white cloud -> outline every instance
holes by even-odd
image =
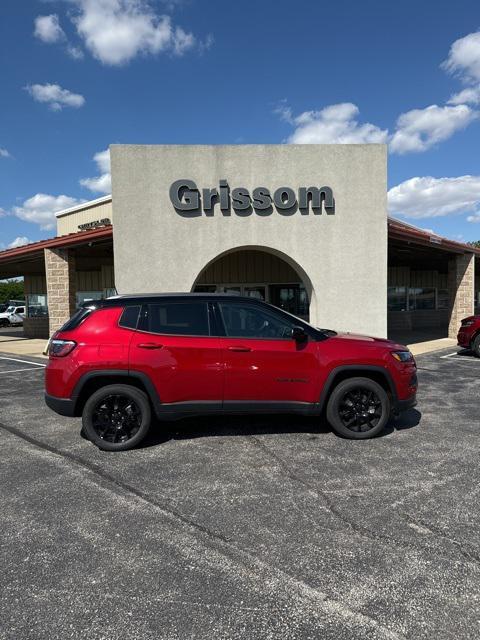
[[[441,107],[437,105],[431,105],[423,109],[415,109],[402,114],[397,118],[396,129],[390,141],[390,150],[395,153],[422,152],[430,148],[436,144],[449,138],[457,131],[464,128],[479,115],[466,105],[462,105]]]
[[[471,223],[480,223],[480,213],[478,213],[473,215],[467,216],[467,221]]]
[[[49,107],[54,111],[59,111],[65,106],[76,108],[82,107],[85,103],[85,99],[82,95],[73,93],[66,89],[64,89],[57,84],[47,84],[42,85],[40,84],[29,85],[25,88],[36,101],[44,103],[48,103]]]
[[[8,158],[11,157],[10,154],[7,149],[3,148],[0,147],[0,157],[4,158]]]
[[[84,54],[81,48],[76,46],[71,45],[69,44],[66,49],[67,52],[70,57],[76,60],[80,60],[84,58]]]
[[[105,151],[98,152],[94,155],[93,159],[97,165],[100,175],[95,177],[81,179],[80,184],[91,191],[110,195],[111,191],[110,155],[109,149],[103,150]]]
[[[466,176],[437,178],[431,177],[415,177],[405,181],[389,190],[388,195],[389,212],[394,215],[403,215],[407,217],[416,219],[437,217],[463,213],[473,213],[479,216],[477,212],[480,208],[480,176]]]
[[[32,242],[28,237],[24,236],[20,236],[16,238],[15,239],[15,240],[11,242],[8,246],[9,249],[14,248],[20,247],[28,244]]]
[[[456,105],[463,104],[473,104],[475,105],[480,103],[480,85],[473,87],[469,87],[451,96],[448,101],[448,104]]]
[[[286,142],[294,144],[306,144],[315,143],[319,144],[338,143],[344,144],[357,143],[384,143],[387,139],[388,132],[370,123],[364,123],[360,124],[357,120],[359,110],[357,106],[351,103],[341,103],[328,106],[319,111],[306,111],[294,117],[289,107],[283,104],[276,110],[282,118],[294,126],[295,129]]]
[[[23,206],[17,206],[12,209],[12,214],[23,220],[40,225],[40,229],[54,229],[56,225],[56,220],[55,213],[62,210],[76,205],[84,201],[64,195],[55,196],[41,193],[39,193],[24,201]]]
[[[161,52],[170,52],[176,55],[181,55],[196,44],[196,37],[179,27],[174,27],[169,16],[156,14],[145,0],[72,0],[78,11],[73,20],[78,33],[93,56],[106,65],[124,65],[140,54],[157,54]]]
[[[65,34],[59,23],[58,15],[52,13],[51,15],[39,16],[34,21],[35,26],[34,35],[45,43],[55,43],[65,39]]]
[[[474,83],[480,81],[480,30],[455,41],[451,46],[448,57],[441,65],[443,69],[450,73],[458,75],[467,83]]]

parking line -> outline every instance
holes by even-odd
[[[15,358],[0,356],[0,360],[6,360],[23,363],[26,364],[30,364],[34,365],[38,367],[45,367],[48,365],[29,361],[23,360]]]
[[[37,371],[41,370],[44,365],[39,365],[41,366],[25,368],[13,370],[0,370],[0,374],[4,373],[9,374],[10,374],[18,372],[33,371]]]
[[[458,355],[458,352],[455,352],[451,353],[447,355],[441,356],[441,359],[447,358]]]

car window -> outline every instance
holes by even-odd
[[[197,302],[187,303],[165,302],[147,305],[147,313],[144,322],[144,330],[154,333],[165,334],[184,335],[209,336],[209,325],[207,307],[207,303],[203,302]]]
[[[124,310],[119,321],[119,325],[125,328],[136,329],[140,310],[139,304],[134,306],[127,306]]]
[[[25,311],[24,307],[19,307],[16,309],[16,313],[18,314],[25,313]]]
[[[270,339],[291,339],[291,331],[294,325],[282,317],[274,314],[252,305],[237,303],[219,303],[225,327],[226,333],[229,337],[265,338]]]
[[[14,312],[15,308],[14,306],[10,306],[6,309],[6,313],[10,313],[10,314]]]

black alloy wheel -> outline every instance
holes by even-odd
[[[367,378],[350,378],[339,383],[332,392],[327,405],[327,418],[335,432],[347,438],[356,439],[365,439],[375,436],[383,430],[390,416],[390,399],[385,389],[374,380]]]
[[[340,419],[344,427],[354,432],[365,432],[375,428],[381,418],[382,412],[382,404],[377,394],[372,390],[362,387],[358,387],[350,390],[346,391],[340,401],[338,410]]]
[[[132,386],[119,384],[103,387],[92,394],[85,404],[82,415],[83,430],[87,438],[101,449],[109,451],[120,451],[133,448],[142,441],[148,432],[151,421],[151,410],[148,398],[142,390]]]
[[[92,424],[93,428],[99,437],[106,442],[115,443],[121,443],[126,442],[135,436],[141,425],[141,411],[133,399],[124,395],[117,394],[113,395],[109,395],[99,401],[92,413]]]

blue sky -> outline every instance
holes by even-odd
[[[380,1],[246,0],[239,2],[224,0],[2,0],[0,8],[1,91],[0,112],[0,247],[53,236],[54,211],[82,200],[100,197],[109,191],[108,144],[113,143],[228,143],[389,142],[390,205],[392,213],[415,225],[455,239],[480,240],[480,117],[480,5],[473,1]]]

